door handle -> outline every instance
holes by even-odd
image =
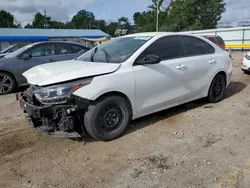
[[[176,68],[180,70],[184,70],[182,69],[186,68],[186,65],[178,65]]]
[[[216,60],[210,60],[209,63],[212,64],[217,64]]]

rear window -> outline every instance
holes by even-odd
[[[220,37],[218,36],[216,37],[218,41],[221,45],[225,45],[225,43],[223,39]]]
[[[208,38],[209,40],[216,44],[217,44],[215,38]]]
[[[182,36],[182,40],[186,50],[187,56],[193,56],[200,55],[213,54],[215,51],[215,49],[210,45],[206,42],[198,38],[194,37],[186,36]]]

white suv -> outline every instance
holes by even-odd
[[[73,137],[83,136],[86,130],[93,137],[98,140],[108,141],[119,137],[124,131],[131,120],[159,111],[197,99],[207,97],[209,102],[217,102],[222,99],[225,89],[231,81],[232,73],[232,63],[228,52],[221,49],[216,45],[208,40],[198,36],[176,33],[158,33],[140,33],[119,37],[94,48],[75,60],[40,65],[32,68],[23,74],[31,86],[26,92],[21,95],[20,102],[21,106],[28,115],[29,124],[36,129],[54,136]]]

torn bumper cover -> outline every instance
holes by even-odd
[[[17,97],[20,103],[20,107],[24,110],[24,112],[28,114],[27,117],[30,126],[34,128],[38,131],[52,136],[57,137],[75,138],[84,136],[85,134],[83,123],[83,116],[84,112],[89,105],[89,101],[73,95],[69,98],[68,98],[66,103],[60,104],[56,103],[46,104],[42,104],[37,100],[32,92],[26,92]]]

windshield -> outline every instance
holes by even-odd
[[[135,37],[122,37],[113,39],[89,51],[78,58],[77,60],[84,61],[93,62],[118,63],[122,63],[128,59],[131,56],[144,44],[152,37],[141,36],[139,37],[133,36]]]
[[[20,54],[27,50],[28,49],[34,45],[30,44],[28,45],[27,45],[11,53],[6,55],[5,58],[10,58],[15,57]]]

